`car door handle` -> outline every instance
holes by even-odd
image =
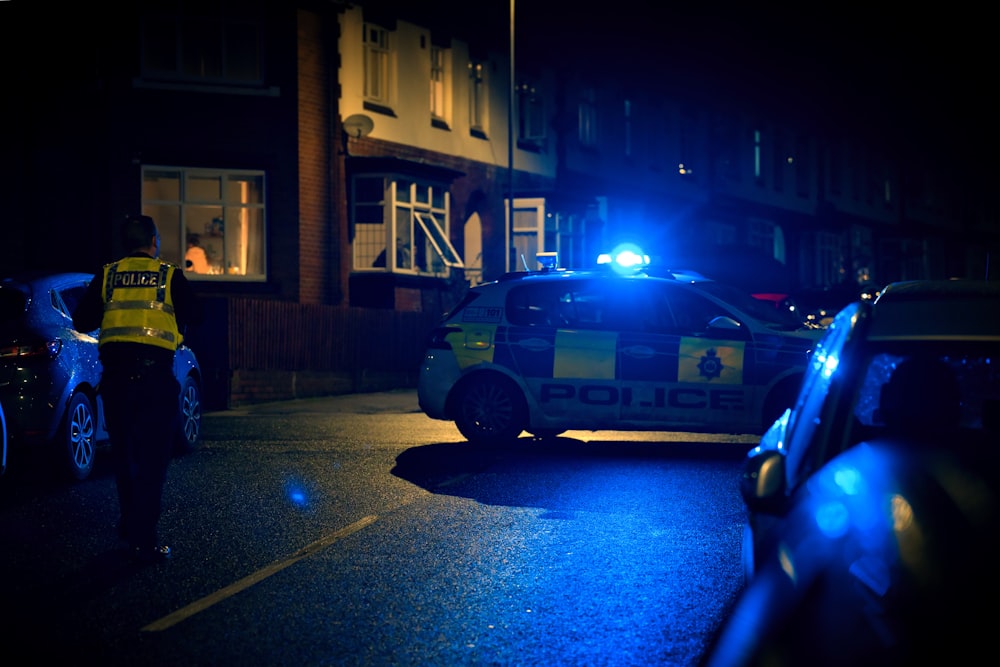
[[[532,337],[523,339],[517,342],[516,345],[527,350],[535,352],[541,351],[555,347],[551,342],[539,337]]]
[[[643,345],[634,345],[621,348],[622,354],[631,357],[639,359],[648,359],[654,357],[656,353],[655,349],[651,347]]]

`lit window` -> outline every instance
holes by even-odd
[[[266,242],[264,173],[257,171],[229,171],[147,166],[143,168],[142,211],[156,221],[161,236],[161,257],[184,268],[189,278],[211,280],[266,280]]]
[[[447,49],[432,45],[430,51],[431,66],[430,79],[430,110],[432,119],[446,123],[448,119],[446,97],[448,89],[447,82],[446,55]]]
[[[481,61],[474,61],[469,63],[470,83],[470,99],[469,103],[470,117],[469,121],[471,133],[482,137],[486,136],[488,119],[487,106],[489,101],[486,77],[486,63]]]
[[[364,97],[366,101],[382,105],[390,105],[390,86],[391,82],[389,32],[385,29],[371,24],[365,24],[363,36],[364,50]]]

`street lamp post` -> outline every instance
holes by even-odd
[[[510,78],[508,100],[508,134],[507,138],[508,148],[507,199],[505,210],[505,240],[507,247],[505,260],[505,271],[509,271],[511,254],[513,247],[512,225],[513,209],[514,142],[514,114],[516,85],[515,78],[515,4],[516,0],[510,0],[509,49],[509,74]]]

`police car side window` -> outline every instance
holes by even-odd
[[[558,326],[556,313],[557,307],[557,291],[550,285],[530,285],[512,288],[507,296],[506,305],[507,319],[511,324],[519,326]]]
[[[582,329],[612,331],[636,331],[642,329],[642,314],[645,307],[644,302],[642,285],[636,281],[601,278],[573,283],[560,296],[560,311],[568,327]]]
[[[591,283],[574,283],[566,286],[567,288],[560,292],[558,303],[558,311],[561,317],[568,327],[583,329],[600,329],[602,322],[603,296],[594,289]]]
[[[646,286],[628,281],[612,281],[602,280],[560,281],[555,283],[527,285],[512,288],[507,296],[506,303],[507,319],[513,326],[539,326],[593,330],[638,330],[647,329],[644,318],[650,307]]]
[[[673,319],[673,333],[681,335],[704,335],[707,331],[709,322],[714,318],[720,316],[732,316],[710,300],[685,289],[676,287],[666,292],[668,307]]]
[[[671,308],[670,295],[671,291],[661,284],[645,284],[640,306],[642,314],[642,330],[660,334],[675,334],[678,329],[676,321]]]
[[[650,308],[651,294],[650,285],[640,280],[625,280],[620,284],[603,281],[595,282],[595,292],[599,295],[601,306],[601,328],[619,331],[646,331],[650,329],[647,319]]]

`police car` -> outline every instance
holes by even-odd
[[[761,434],[792,402],[820,329],[806,329],[801,321],[737,289],[692,273],[666,271],[656,275],[645,269],[626,271],[546,269],[505,274],[499,280],[475,286],[430,334],[418,381],[419,408],[430,418],[454,422],[463,436],[472,443],[493,445],[516,439],[524,431],[543,439],[570,430],[657,430]]]

